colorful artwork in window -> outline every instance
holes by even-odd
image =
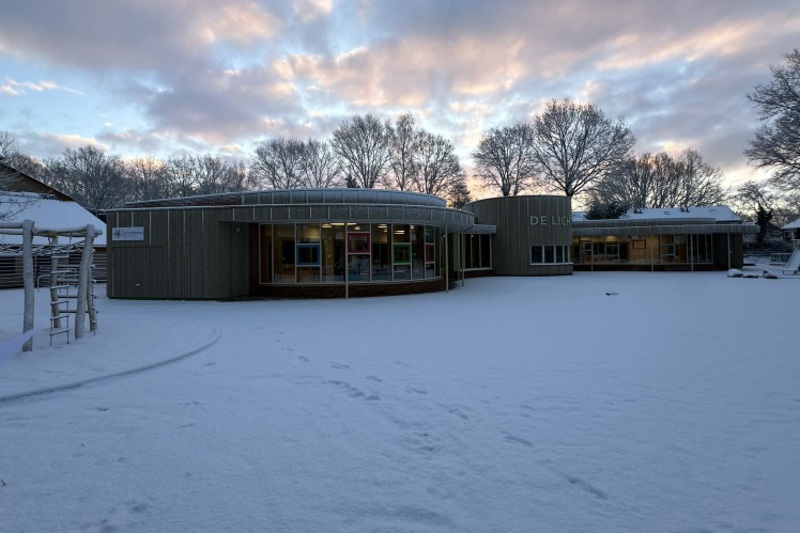
[[[348,252],[352,254],[370,254],[370,233],[364,232],[359,232],[357,233],[348,233]]]
[[[411,265],[411,245],[404,243],[396,243],[393,247],[393,265]]]
[[[320,244],[297,244],[297,249],[296,251],[297,255],[296,264],[299,266],[321,266],[321,248]]]

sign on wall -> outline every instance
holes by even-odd
[[[111,232],[112,240],[117,241],[144,241],[144,227],[114,227]]]
[[[572,221],[571,217],[563,216],[530,216],[530,226],[538,226],[536,225],[544,226],[549,225],[558,226],[571,226]]]

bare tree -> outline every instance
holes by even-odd
[[[7,190],[13,178],[13,170],[17,170],[13,160],[17,154],[15,139],[8,131],[0,131],[0,164],[7,165],[7,167],[0,167],[0,190]]]
[[[165,187],[168,197],[183,197],[201,194],[214,194],[239,191],[249,188],[249,175],[245,166],[241,163],[228,163],[218,157],[207,154],[205,155],[186,155],[168,159],[163,170]]]
[[[334,150],[342,159],[349,185],[366,188],[373,188],[384,181],[388,171],[391,157],[389,147],[390,137],[389,133],[390,125],[382,122],[371,114],[356,116],[349,120],[343,121],[333,134],[331,144]]]
[[[463,209],[467,204],[471,202],[471,197],[469,188],[466,181],[465,177],[462,177],[462,179],[454,181],[448,191],[446,197],[448,206],[457,209]]]
[[[656,208],[662,208],[673,207],[679,204],[678,199],[680,196],[682,169],[679,163],[665,152],[661,152],[653,158],[651,171],[652,177],[647,197],[647,202],[643,207]]]
[[[393,189],[404,190],[412,188],[416,180],[419,169],[417,161],[417,155],[420,147],[422,132],[416,129],[412,114],[407,113],[398,116],[394,125],[389,128],[389,142],[390,164],[393,179],[391,184]]]
[[[465,181],[465,175],[455,151],[453,144],[442,136],[429,133],[424,131],[420,133],[415,165],[418,169],[413,182],[413,189],[423,193],[440,196],[446,196],[457,183]]]
[[[17,152],[15,139],[11,134],[5,131],[0,131],[0,191],[8,191],[17,190],[14,184],[20,173],[33,177],[42,174],[43,166],[38,160]],[[0,220],[7,220],[14,217],[26,209],[36,200],[32,196],[18,194],[4,194],[0,199]]]
[[[119,156],[109,156],[95,146],[88,145],[76,150],[66,149],[62,158],[47,162],[48,167],[45,177],[49,184],[71,196],[88,210],[95,212],[120,205],[128,199],[131,189],[125,166]]]
[[[656,173],[655,169],[657,156],[646,153],[637,158],[631,158],[614,168],[595,183],[589,191],[590,204],[601,206],[623,205],[633,209],[642,209],[650,206]]]
[[[681,186],[674,205],[683,206],[707,206],[723,204],[728,200],[728,193],[722,186],[722,174],[721,170],[708,164],[696,150],[689,149],[683,152],[678,160],[681,171]]]
[[[776,223],[782,226],[799,218],[800,216],[800,191],[794,191],[792,192],[783,194],[781,201],[776,213]]]
[[[534,151],[545,181],[551,189],[561,191],[569,197],[579,194],[601,176],[627,159],[636,139],[623,119],[609,120],[600,109],[588,103],[576,103],[568,99],[560,101],[552,100],[534,122]]]
[[[198,176],[195,170],[195,162],[192,156],[186,155],[182,156],[169,158],[166,162],[165,173],[167,197],[185,197],[195,195],[199,187]]]
[[[727,200],[727,193],[721,185],[722,175],[720,170],[706,163],[698,152],[688,149],[678,159],[674,159],[664,152],[653,155],[646,153],[637,158],[631,158],[616,166],[608,173],[602,176],[588,191],[590,202],[597,210],[601,210],[602,206],[612,206],[636,209],[717,205]]]
[[[2,162],[7,158],[16,152],[15,143],[15,139],[13,135],[6,131],[0,131],[0,162]]]
[[[10,192],[15,190],[14,182],[18,175],[16,169],[0,161],[0,221],[8,220],[13,218],[24,210],[36,200],[32,196]]]
[[[533,129],[530,124],[520,123],[515,125],[501,128],[493,128],[480,139],[477,149],[472,153],[475,171],[475,176],[481,179],[486,187],[497,190],[504,196],[516,196],[521,192],[532,187],[534,179],[538,169],[533,146]]]
[[[320,188],[336,187],[342,185],[342,174],[341,163],[332,150],[328,143],[309,138],[303,146],[302,156],[300,164],[301,186]]]
[[[780,228],[774,224],[774,215],[780,199],[779,194],[772,190],[767,182],[756,182],[751,180],[744,183],[732,197],[736,208],[742,218],[756,223],[759,227],[759,232],[757,236],[757,245],[762,246],[771,235],[780,235]]]
[[[774,170],[772,181],[776,187],[788,192],[800,188],[800,50],[795,49],[786,56],[786,64],[771,67],[772,79],[770,83],[757,85],[754,90],[748,97],[758,109],[759,117],[764,123],[755,133],[755,138],[750,141],[750,147],[744,153],[757,168]]]
[[[4,191],[9,189],[13,178],[13,167],[6,165],[14,145],[14,138],[7,131],[0,131],[0,191]],[[0,220],[6,220],[10,218],[20,211],[11,196],[2,195],[0,198]]]
[[[14,152],[4,161],[10,166],[23,173],[40,181],[41,181],[47,170],[43,162],[36,158],[19,152]]]
[[[148,157],[140,157],[134,159],[126,164],[126,166],[132,189],[132,196],[134,200],[142,200],[159,199],[168,197],[170,193],[168,178],[167,166],[165,162],[160,160]]]
[[[744,219],[754,221],[759,211],[770,211],[774,209],[779,199],[779,195],[771,189],[768,183],[764,181],[758,181],[749,180],[739,187],[732,198],[739,213]]]
[[[206,154],[207,155],[193,157],[198,186],[197,190],[198,194],[212,194],[243,191],[248,187],[248,173],[246,167],[241,163],[228,163],[218,157]]]
[[[250,168],[254,178],[261,186],[267,186],[274,189],[290,189],[304,186],[304,171],[303,167],[305,154],[305,146],[302,141],[293,139],[277,138],[262,143],[257,146],[255,153],[250,162]]]

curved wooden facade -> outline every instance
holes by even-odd
[[[200,196],[133,203],[108,212],[109,260],[108,296],[114,298],[219,299],[255,297],[368,295],[443,290],[456,254],[443,252],[457,240],[447,236],[460,234],[474,225],[473,213],[447,208],[444,200],[434,196],[400,191],[355,189],[297,189]]]

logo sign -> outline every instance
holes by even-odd
[[[572,221],[571,217],[561,216],[530,216],[530,226],[544,226],[548,225],[557,226],[570,226]]]
[[[144,241],[144,227],[114,227],[111,232],[112,240],[117,241]]]

